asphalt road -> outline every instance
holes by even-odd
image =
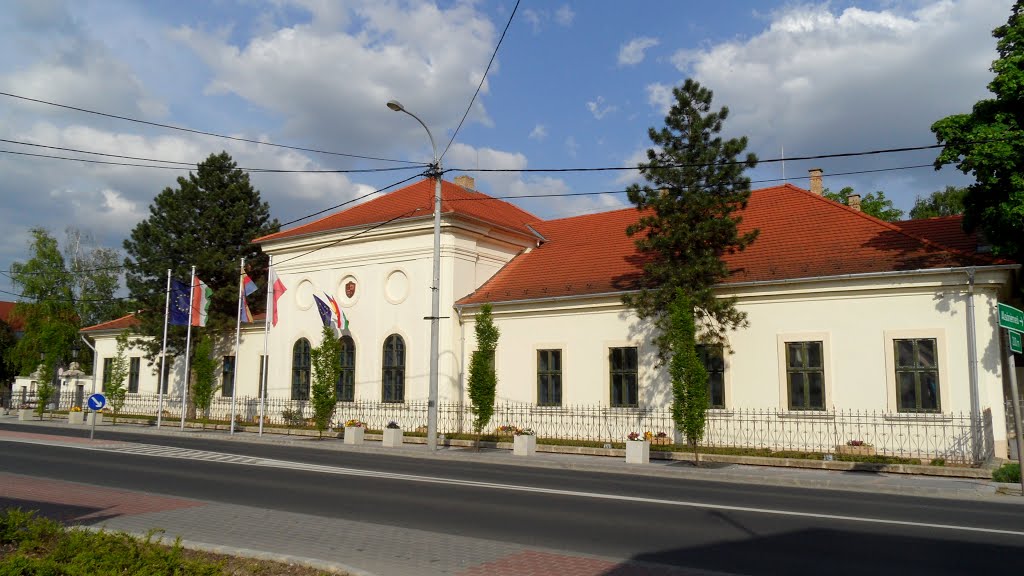
[[[804,489],[495,465],[227,441],[102,432],[97,437],[295,462],[291,468],[250,466],[197,459],[189,460],[5,442],[1,444],[3,471],[182,497],[425,530],[586,554],[745,574],[973,574],[1008,569],[1024,551],[1024,508],[996,503]],[[86,431],[33,427],[32,432],[81,436]],[[330,467],[332,472],[304,469],[313,465]]]

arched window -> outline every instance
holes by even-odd
[[[293,348],[292,377],[292,400],[308,400],[310,391],[310,344],[305,338],[301,338],[295,344]]]
[[[404,383],[405,349],[404,341],[397,333],[386,338],[383,349],[382,382],[382,402],[388,402],[399,403],[404,402]]]
[[[353,339],[349,336],[345,335],[340,340],[340,370],[339,379],[336,386],[336,394],[338,402],[350,402],[354,400],[355,351],[355,344]]]

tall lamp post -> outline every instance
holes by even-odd
[[[439,324],[440,303],[439,298],[440,272],[440,227],[441,205],[441,181],[442,173],[436,145],[431,132],[425,123],[396,100],[389,100],[386,105],[389,109],[407,114],[419,122],[426,131],[433,150],[433,161],[427,173],[435,182],[433,225],[433,269],[431,310],[430,353],[430,371],[429,375],[427,443],[429,451],[437,451],[438,389]]]

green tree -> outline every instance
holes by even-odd
[[[337,383],[340,377],[341,369],[341,345],[331,326],[325,325],[322,330],[322,340],[320,345],[310,350],[313,380],[311,390],[311,400],[313,411],[313,419],[321,439],[324,430],[328,427],[337,405]]]
[[[41,421],[45,412],[47,406],[53,398],[56,392],[56,388],[53,383],[54,375],[53,365],[49,363],[45,363],[40,367],[38,385],[36,391],[36,397],[37,403],[35,410]]]
[[[987,86],[993,97],[976,102],[971,112],[952,115],[935,122],[931,128],[939,143],[944,145],[935,161],[936,170],[952,163],[963,173],[974,177],[974,183],[968,186],[964,206],[964,226],[967,231],[981,230],[992,245],[993,253],[1019,261],[1024,255],[1024,244],[1020,240],[1024,234],[1024,121],[1024,6],[1024,0],[1016,0],[1007,23],[994,29],[998,58],[992,63],[991,70],[995,76]]]
[[[216,361],[213,355],[213,343],[211,337],[200,332],[196,339],[194,355],[191,365],[191,369],[194,374],[194,381],[192,387],[192,401],[196,409],[200,411],[204,419],[203,427],[205,430],[205,419],[209,419],[209,410],[212,403],[213,396],[220,387],[215,384]]]
[[[964,213],[964,201],[968,191],[966,187],[946,186],[945,190],[935,191],[926,198],[916,197],[914,205],[909,214],[911,219],[920,219],[958,215]]]
[[[139,302],[139,333],[152,337],[145,344],[147,357],[153,362],[160,350],[163,330],[167,269],[171,270],[173,278],[188,283],[192,264],[196,265],[197,276],[214,291],[207,326],[212,333],[233,331],[237,312],[238,262],[242,256],[252,268],[250,274],[265,293],[267,260],[252,239],[278,231],[280,224],[269,216],[269,206],[250,183],[248,174],[239,169],[227,152],[210,156],[186,177],[178,177],[176,188],[166,187],[150,205],[148,218],[137,224],[123,244],[128,256],[125,261],[127,286],[132,298]],[[185,351],[186,326],[171,326],[168,333],[168,353],[179,356]],[[250,296],[257,309],[265,299],[258,293]]]
[[[64,254],[72,279],[74,291],[77,299],[75,308],[82,326],[89,326],[115,319],[135,310],[132,301],[114,296],[120,288],[119,278],[121,269],[122,256],[119,251],[98,246],[92,235],[73,227],[67,227]]]
[[[903,216],[904,212],[894,207],[891,199],[886,198],[883,191],[878,191],[874,193],[869,193],[861,199],[860,208],[862,212],[884,221],[891,222],[900,220]],[[829,199],[845,205],[849,205],[849,196],[855,193],[853,187],[845,187],[837,193],[833,193],[827,188],[823,190],[823,196]]]
[[[651,321],[656,331],[654,338],[662,361],[667,361],[672,351],[666,335],[670,326],[667,311],[681,288],[695,307],[703,326],[708,326],[708,338],[721,341],[728,330],[747,325],[746,315],[735,308],[735,298],[718,298],[712,289],[730,274],[722,255],[742,250],[757,238],[757,231],[739,233],[740,216],[736,213],[746,205],[750,194],[750,179],[744,175],[745,169],[756,167],[757,159],[754,153],[741,157],[747,145],[746,137],[723,140],[719,134],[729,111],[725,106],[717,112],[711,111],[713,93],[692,79],[687,79],[683,85],[673,90],[675,101],[665,119],[665,127],[659,130],[650,127],[649,136],[656,147],[647,151],[648,162],[639,164],[640,172],[649,184],[629,186],[628,195],[639,211],[639,220],[627,228],[627,234],[634,237],[637,248],[645,259],[639,290],[622,298],[640,317]]]
[[[676,428],[683,433],[694,454],[695,464],[699,465],[698,444],[704,435],[709,389],[709,376],[696,351],[696,328],[693,307],[686,293],[680,289],[677,293],[677,298],[671,302],[668,314],[670,328],[668,333],[672,354],[669,363],[669,373],[672,384],[673,396],[672,415]]]
[[[116,426],[117,418],[124,406],[127,396],[127,390],[125,383],[129,374],[130,367],[127,352],[130,345],[131,331],[126,329],[120,332],[116,339],[116,355],[111,364],[111,369],[104,391],[112,412],[113,422]]]
[[[472,408],[474,429],[477,434],[476,447],[479,451],[481,433],[493,416],[497,382],[494,360],[496,348],[501,331],[493,324],[492,308],[490,304],[483,304],[475,319],[475,333],[478,347],[471,355],[468,380],[468,390]]]
[[[19,373],[13,360],[13,352],[16,345],[15,333],[12,327],[5,320],[0,320],[0,391],[7,390],[9,386],[14,380]]]
[[[20,319],[23,325],[23,336],[16,344],[12,353],[12,360],[20,374],[27,375],[38,369],[41,354],[45,355],[45,362],[50,368],[64,359],[76,338],[79,325],[75,310],[72,279],[67,270],[57,242],[47,231],[41,228],[34,228],[30,232],[29,250],[32,256],[25,262],[14,262],[11,267],[11,275],[14,285],[24,299],[16,304],[12,313],[14,317]]]

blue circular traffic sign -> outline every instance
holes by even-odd
[[[106,405],[107,401],[104,395],[100,393],[95,393],[90,395],[87,401],[87,404],[90,409],[95,411],[102,410]]]

